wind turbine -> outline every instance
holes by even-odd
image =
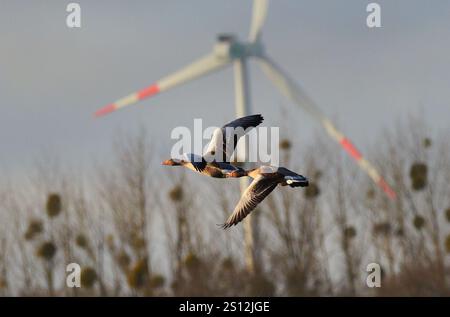
[[[283,95],[302,108],[321,124],[330,137],[338,143],[358,164],[381,189],[393,200],[397,195],[372,164],[362,155],[348,138],[324,115],[316,104],[299,85],[294,82],[267,54],[261,39],[261,31],[267,15],[268,0],[254,0],[253,9],[253,15],[248,40],[243,42],[233,35],[225,34],[220,34],[211,52],[193,63],[145,88],[116,101],[102,108],[94,114],[98,117],[104,115],[165,91],[187,82],[221,69],[232,64],[234,68],[235,94],[235,109],[237,117],[245,116],[251,113],[250,95],[248,69],[248,58],[256,58],[265,73]],[[257,238],[257,228],[252,219],[255,214],[251,214],[244,222],[246,253],[246,260],[248,268],[253,272],[258,261],[258,248],[253,246]],[[241,178],[241,191],[248,187],[248,180]]]

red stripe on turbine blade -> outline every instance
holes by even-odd
[[[95,117],[97,117],[105,115],[112,112],[116,109],[115,104],[110,104],[102,108],[95,112]]]
[[[138,96],[138,99],[141,100],[148,97],[152,96],[156,94],[160,91],[159,87],[155,84],[156,85],[152,85],[137,92]]]
[[[362,158],[362,155],[350,141],[349,139],[345,138],[343,138],[340,143],[343,147],[352,157],[358,161],[359,160]]]
[[[396,193],[383,178],[381,178],[378,183],[378,184],[383,190],[391,199],[395,200],[397,195],[396,194]]]

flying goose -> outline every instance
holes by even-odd
[[[219,162],[213,161],[208,163],[201,157],[197,156],[193,154],[184,154],[182,159],[169,159],[162,162],[163,165],[172,166],[183,166],[189,169],[211,177],[218,178],[224,178],[231,177],[230,174],[234,172],[236,173],[240,173],[244,171],[242,168],[233,165],[229,163],[223,162]]]
[[[231,215],[224,224],[220,225],[223,229],[226,229],[241,222],[251,211],[255,209],[257,205],[265,199],[275,188],[279,184],[283,186],[289,185],[291,187],[304,187],[308,186],[308,180],[303,176],[291,171],[285,167],[259,166],[261,167],[246,171],[244,170],[234,171],[229,174],[228,177],[239,177],[248,176],[254,179],[252,182],[242,195],[236,207]]]
[[[239,139],[247,133],[251,129],[258,126],[264,119],[261,114],[257,114],[239,118],[225,125],[221,128],[217,128],[213,133],[212,137],[203,156],[190,153],[184,153],[182,159],[176,159],[172,158],[162,162],[163,165],[174,166],[183,166],[199,173],[217,178],[226,178],[230,172],[242,173],[244,170],[229,163],[232,155],[235,149]]]

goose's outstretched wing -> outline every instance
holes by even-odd
[[[274,190],[278,183],[275,178],[268,178],[261,175],[256,178],[252,182],[243,194],[233,212],[226,222],[220,226],[224,229],[226,229],[242,221],[251,211],[255,209],[257,205],[261,202]]]
[[[216,129],[214,132],[211,140],[203,157],[211,158],[214,157],[216,161],[229,162],[239,140],[250,129],[256,127],[263,122],[264,118],[259,114],[239,118],[225,125],[221,128]]]

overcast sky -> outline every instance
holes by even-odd
[[[92,113],[100,107],[151,83],[208,52],[212,47],[218,32],[232,32],[245,39],[249,28],[252,2],[248,0],[135,1],[103,0],[78,0],[82,10],[82,26],[79,30],[66,28],[66,5],[71,1],[34,1],[0,0],[0,170],[23,171],[44,151],[54,152],[65,162],[81,162],[108,157],[112,141],[118,130],[133,130],[142,123],[146,126],[157,148],[157,155],[166,158],[174,141],[170,140],[170,131],[177,126],[193,126],[193,118],[204,118],[206,125],[219,125],[234,117],[233,76],[230,68],[203,78],[100,119],[93,119]],[[301,83],[326,114],[338,121],[339,127],[363,149],[386,127],[392,126],[398,118],[408,113],[423,113],[438,131],[450,126],[450,0],[412,0],[378,1],[382,8],[382,29],[369,29],[366,25],[366,5],[371,1],[355,0],[277,0],[272,2],[262,36],[269,54],[297,80]],[[281,125],[281,108],[289,118],[289,130],[303,143],[321,128],[305,113],[284,99],[271,85],[256,64],[251,64],[252,109],[266,117],[265,125]]]

